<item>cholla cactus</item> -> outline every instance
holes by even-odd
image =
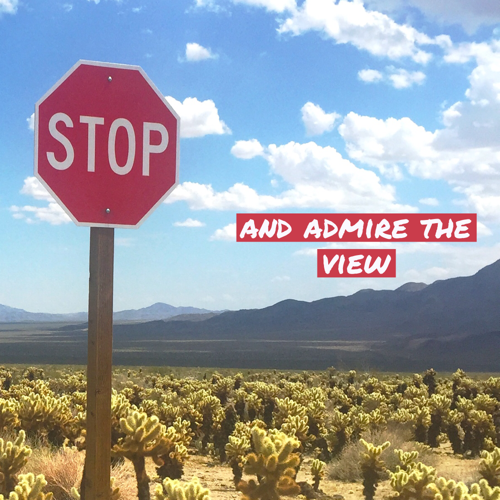
[[[68,398],[64,397],[58,398],[54,397],[53,393],[47,388],[48,392],[44,394],[32,393],[20,397],[17,410],[21,428],[25,430],[28,436],[35,436],[44,439],[48,438],[53,444],[62,445],[66,434],[65,429],[73,420]]]
[[[0,493],[5,495],[14,490],[17,482],[17,474],[26,463],[32,452],[31,448],[25,445],[25,434],[22,429],[14,442],[8,441],[6,442],[0,438]]]
[[[479,472],[483,478],[487,481],[490,487],[500,486],[500,448],[496,447],[491,453],[487,451],[483,451],[481,454],[481,459],[479,465]]]
[[[4,399],[0,399],[0,430],[11,429],[18,424],[17,406],[14,401]]]
[[[251,447],[250,438],[241,430],[243,426],[239,425],[235,430],[233,434],[229,437],[229,441],[225,446],[226,455],[233,472],[233,479],[236,487],[242,478],[243,467],[245,460],[245,455],[250,451]]]
[[[35,477],[32,473],[19,476],[19,480],[13,491],[10,492],[8,500],[52,500],[53,492],[43,493],[43,488],[48,484],[43,474],[41,474]],[[4,496],[0,494],[0,500],[4,500]]]
[[[476,483],[471,486],[472,500],[475,500],[474,495],[480,496],[486,500],[500,500],[500,487],[496,487],[492,488],[487,482],[486,479],[481,479],[478,484]]]
[[[120,418],[120,424],[121,430],[125,434],[112,449],[112,455],[117,456],[121,456],[132,461],[135,471],[138,488],[138,496],[139,500],[150,500],[149,484],[150,480],[146,472],[145,465],[145,457],[152,457],[157,465],[162,466],[163,462],[160,457],[168,452],[167,444],[165,437],[165,428],[155,416],[149,417],[144,413],[137,411],[131,410],[126,418]]]
[[[317,492],[319,488],[319,484],[321,480],[325,475],[325,471],[326,463],[318,459],[314,459],[311,464],[311,474],[313,477],[313,489]]]
[[[397,498],[403,500],[422,500],[427,499],[427,486],[435,480],[435,469],[427,466],[419,462],[409,465],[408,470],[404,470],[398,466],[395,473],[390,473],[390,483],[392,488],[398,493]]]
[[[210,491],[206,488],[202,487],[197,478],[193,478],[190,482],[181,482],[177,480],[173,480],[166,478],[161,485],[157,485],[154,494],[154,500],[210,500]]]
[[[111,477],[110,480],[110,500],[119,500],[121,496],[119,487],[115,486],[116,477]],[[74,487],[73,487],[70,492],[71,496],[74,500],[80,500],[81,496],[78,490]]]
[[[380,473],[386,468],[380,457],[381,453],[390,446],[390,442],[387,441],[380,446],[376,446],[361,439],[360,441],[365,448],[366,451],[361,453],[361,469],[363,477],[363,493],[365,497],[365,500],[373,500],[374,496],[380,477]]]
[[[414,466],[419,455],[419,452],[417,451],[406,452],[400,449],[393,450],[397,456],[401,464],[401,469],[405,471],[410,470]]]
[[[427,441],[428,445],[434,448],[438,448],[439,444],[438,439],[443,427],[446,416],[449,413],[451,404],[451,399],[443,395],[433,393],[429,400],[429,404],[431,413],[431,422],[428,430]]]
[[[156,470],[159,477],[163,479],[167,478],[178,479],[182,478],[184,463],[188,457],[187,447],[191,440],[191,434],[189,428],[189,422],[178,418],[174,423],[174,425],[167,428],[163,440],[163,450],[155,462],[162,464]]]
[[[301,452],[304,448],[306,443],[311,440],[308,434],[309,427],[308,424],[308,417],[305,415],[302,416],[298,415],[290,415],[286,418],[285,418],[281,427],[282,432],[289,436],[295,436],[299,440],[300,444]]]
[[[469,490],[465,484],[461,482],[456,482],[452,480],[447,480],[441,477],[427,487],[426,499],[437,500],[500,500],[500,487],[491,488],[485,479],[482,479],[477,483],[472,484]]]
[[[300,463],[300,455],[292,452],[300,445],[298,440],[278,431],[269,433],[255,426],[252,431],[252,439],[255,453],[250,453],[246,458],[246,463],[244,467],[244,472],[249,474],[256,475],[259,481],[257,484],[254,480],[247,482],[242,480],[237,488],[244,493],[242,500],[278,500],[281,494],[288,495],[298,494],[301,490],[294,480],[295,474],[295,469]]]

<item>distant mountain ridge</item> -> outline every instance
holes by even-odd
[[[161,319],[147,320],[145,316],[163,315],[183,309],[157,303],[144,310],[127,311],[125,317],[135,319],[127,323],[118,321],[113,328],[113,363],[125,365],[231,367],[240,369],[265,368],[305,370],[310,369],[318,370],[333,366],[344,369],[383,370],[404,372],[421,371],[432,367],[438,370],[454,371],[458,368],[474,371],[500,372],[500,259],[471,276],[440,280],[429,285],[408,282],[395,290],[361,290],[352,295],[327,298],[311,302],[286,300],[262,309],[230,311],[220,313],[180,314]],[[70,322],[63,314],[66,324],[13,323],[0,325],[0,363],[62,363],[83,364],[87,362],[87,325],[85,321]],[[23,316],[24,311],[0,306],[0,315],[7,312],[17,319]],[[57,316],[31,312],[32,317],[42,318]]]
[[[125,335],[135,335],[145,337],[183,338],[190,335],[199,338],[226,338],[337,340],[375,340],[384,341],[395,338],[414,337],[437,338],[449,335],[466,335],[483,333],[498,330],[500,326],[500,260],[482,269],[472,276],[440,280],[428,285],[411,283],[394,290],[362,290],[350,296],[341,296],[309,302],[288,299],[266,308],[225,312],[204,321],[195,323],[171,322],[121,326],[116,332]]]
[[[120,311],[114,313],[114,321],[150,321],[168,319],[176,316],[185,315],[195,315],[199,314],[204,315],[211,313],[218,313],[218,311],[211,311],[206,309],[191,307],[177,307],[167,304],[159,302],[145,308]],[[87,321],[88,317],[86,312],[63,314],[39,313],[34,313],[0,304],[0,323],[21,322],[72,322]]]

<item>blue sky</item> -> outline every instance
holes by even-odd
[[[181,117],[180,184],[167,200],[137,229],[117,229],[115,257],[115,310],[144,307],[156,302],[216,309],[262,308],[288,298],[310,301],[326,297],[351,294],[362,288],[393,289],[408,281],[428,282],[472,273],[500,258],[500,3],[489,0],[198,0],[175,1],[157,0],[0,0],[0,304],[40,312],[73,312],[87,310],[89,228],[75,226],[33,177],[33,106],[79,59],[140,65]],[[235,243],[235,224],[237,212],[318,212],[322,213],[373,212],[473,212],[478,214],[478,243],[404,243],[386,245],[397,250],[397,279],[320,279],[316,277],[316,248],[310,243]]]

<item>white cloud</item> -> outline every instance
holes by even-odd
[[[383,120],[350,112],[339,127],[339,132],[346,142],[347,150],[350,157],[378,168],[383,172],[386,167],[399,163],[410,162],[420,155],[425,154],[431,158],[431,144],[435,136],[406,117],[401,119],[390,118]],[[426,177],[432,177],[432,172]]]
[[[290,11],[294,10],[296,6],[295,0],[232,0],[236,4],[244,4],[258,7],[262,7],[269,11],[281,13],[287,10]]]
[[[236,209],[261,211],[270,208],[276,208],[280,207],[280,201],[271,196],[260,195],[253,189],[242,183],[235,184],[227,190],[222,192],[216,192],[211,185],[202,184],[191,182],[184,182],[177,187],[165,201],[166,205],[179,201],[183,201],[187,202],[190,208],[196,210],[204,209],[213,210],[238,210]]]
[[[180,222],[175,222],[173,225],[177,227],[204,227],[206,224],[198,220],[192,219],[193,218],[189,218],[184,221]]]
[[[9,208],[12,213],[14,218],[24,220],[28,223],[41,222],[47,222],[52,225],[58,225],[71,222],[70,218],[56,202],[51,202],[46,206],[42,207],[30,206],[28,205],[20,207],[14,205]]]
[[[408,6],[412,6],[418,8],[426,16],[432,20],[447,24],[460,24],[471,35],[480,25],[493,25],[500,22],[500,4],[493,0],[379,0],[365,0],[365,4],[371,8],[387,13],[396,12],[404,14]]]
[[[380,71],[371,69],[363,69],[365,70],[360,70],[358,73],[358,78],[363,81],[368,83],[372,83],[382,81],[384,77],[382,73]]]
[[[306,128],[306,132],[309,136],[322,134],[329,131],[333,130],[335,122],[341,116],[335,112],[327,113],[318,105],[311,103],[313,102],[308,102],[301,108],[302,120]]]
[[[4,13],[15,14],[17,11],[18,4],[18,0],[0,0],[0,14]]]
[[[53,225],[59,225],[65,223],[71,222],[70,218],[54,199],[41,183],[34,177],[27,177],[24,181],[23,186],[19,193],[32,197],[36,200],[48,202],[48,204],[41,207],[29,205],[21,206],[14,205],[9,208],[13,217],[17,219],[24,220],[28,223],[43,222],[47,222]]]
[[[436,44],[438,42],[408,25],[400,25],[383,13],[367,10],[361,1],[333,0],[306,0],[299,8],[295,9],[289,18],[284,20],[279,28],[279,33],[289,33],[293,35],[300,35],[312,30],[317,31],[340,44],[349,43],[376,56],[383,56],[392,59],[399,59],[403,57],[409,57],[418,63],[424,64],[430,60],[431,54],[420,49],[420,45]]]
[[[231,154],[238,158],[243,159],[251,159],[257,156],[262,156],[264,153],[264,149],[258,140],[254,139],[249,140],[243,140],[237,141],[231,149]]]
[[[37,200],[41,200],[51,202],[55,201],[51,194],[47,190],[40,182],[36,177],[30,176],[25,179],[20,193],[25,195],[30,196]]]
[[[33,113],[30,117],[26,119],[27,123],[28,123],[28,127],[30,130],[34,130],[34,120],[35,114]]]
[[[190,182],[183,183],[165,200],[166,204],[182,201],[186,201],[191,209],[263,211],[269,209],[318,207],[344,211],[363,212],[369,205],[374,212],[386,211],[391,212],[412,212],[416,210],[413,206],[397,204],[393,186],[381,184],[379,177],[374,172],[360,168],[344,158],[332,147],[322,147],[312,142],[304,144],[292,142],[279,146],[273,144],[267,147],[265,157],[273,174],[278,176],[291,187],[275,196],[259,194],[252,188],[242,183],[237,183],[225,191],[216,192],[212,186]]]
[[[431,198],[433,197],[429,198],[423,198],[419,200],[419,203],[424,205],[433,206],[437,206],[439,205],[439,201],[435,198]]]
[[[476,212],[484,220],[500,220],[500,144],[498,140],[500,133],[500,40],[487,43],[462,45],[448,52],[450,62],[461,62],[473,58],[476,64],[469,77],[469,86],[462,101],[456,102],[442,112],[443,127],[433,132],[426,130],[408,118],[380,120],[370,117],[349,113],[339,127],[339,131],[344,138],[350,157],[378,168],[384,173],[389,169],[405,167],[411,175],[428,179],[439,179],[447,181],[460,198],[458,202],[468,211]]]
[[[411,72],[404,69],[397,69],[392,72],[388,77],[392,84],[394,88],[399,89],[408,88],[415,84],[421,85],[425,81],[426,76],[423,72],[419,71],[415,71]]]
[[[186,61],[191,62],[196,62],[208,59],[214,59],[218,58],[218,55],[211,52],[211,50],[202,46],[197,43],[186,43],[185,55]]]
[[[295,0],[231,0],[233,4],[241,4],[254,7],[264,8],[268,11],[272,12],[281,13],[287,10],[292,11],[296,6]],[[215,0],[195,0],[195,8],[203,8],[211,11],[218,12],[225,10],[226,9]]]
[[[359,79],[367,83],[374,83],[385,82],[397,89],[409,88],[415,84],[421,85],[425,81],[426,75],[420,71],[410,71],[400,68],[398,69],[391,66],[386,68],[384,73],[377,70],[368,69],[359,71],[358,74]]]
[[[211,241],[219,240],[222,241],[236,241],[236,222],[228,225],[221,229],[217,229],[214,233],[210,238]]]
[[[489,0],[454,0],[451,4],[449,0],[410,0],[412,4],[419,8],[427,14],[443,22],[452,24],[457,23],[461,24],[467,32],[472,33],[481,25],[493,25],[500,22],[500,2]]]
[[[199,137],[212,134],[230,134],[231,130],[227,126],[220,118],[215,103],[211,100],[199,101],[197,98],[191,97],[186,98],[182,103],[171,96],[165,97],[169,103],[179,115],[181,119],[180,136],[184,138]]]

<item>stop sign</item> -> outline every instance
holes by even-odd
[[[54,197],[77,225],[108,227],[137,227],[166,197],[178,183],[179,117],[140,67],[87,61],[79,61],[37,102],[35,117],[35,175]]]

